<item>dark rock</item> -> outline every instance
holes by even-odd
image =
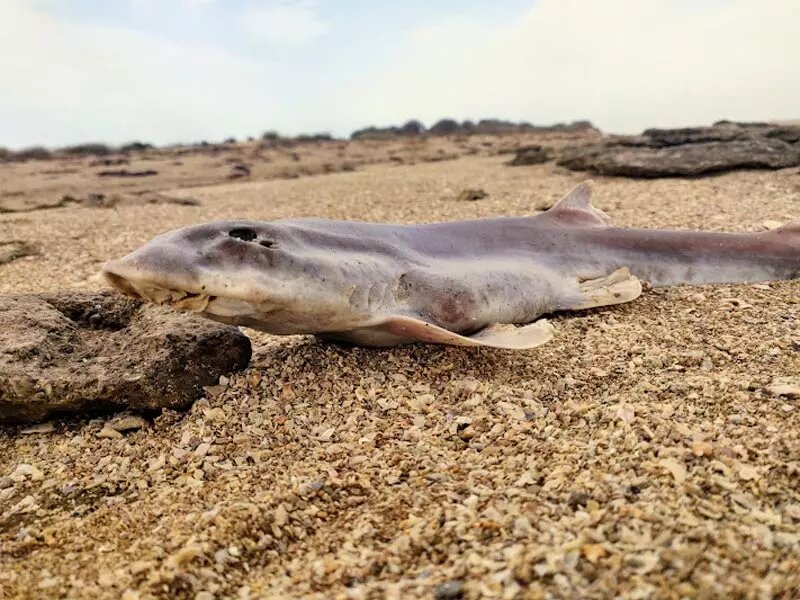
[[[713,123],[713,126],[727,126],[744,127],[753,129],[758,128],[768,128],[773,126],[769,123],[765,122],[744,122],[732,121],[724,119]]]
[[[423,157],[423,162],[436,162],[454,160],[459,158],[459,155],[455,153],[449,153],[442,151],[439,154],[431,156]]]
[[[618,175],[639,178],[674,177],[690,177],[741,169],[777,169],[800,165],[800,147],[791,145],[779,139],[763,137],[739,140],[696,143],[659,147],[596,144],[565,150],[557,164],[572,170],[588,171],[603,175]]]
[[[203,386],[215,384],[220,376],[246,367],[252,354],[249,339],[236,328],[216,323],[197,316],[179,313],[158,306],[146,305],[113,292],[104,291],[93,293],[67,292],[0,296],[0,424],[41,420],[57,414],[85,412],[107,412],[126,409],[148,410],[184,408],[203,395]]]
[[[29,196],[24,191],[0,193],[0,213],[28,212],[45,209],[60,208],[80,201],[68,195],[43,199],[39,195]]]
[[[240,163],[232,166],[229,174],[227,179],[234,179],[239,178],[246,177],[250,176],[251,172],[249,167],[244,164]]]
[[[787,125],[780,126],[763,123],[738,123],[721,120],[710,127],[695,127],[672,129],[647,129],[639,136],[612,136],[601,142],[565,148],[561,153],[558,164],[573,170],[588,171],[605,175],[618,175],[641,178],[678,176],[689,177],[741,169],[780,169],[800,164],[800,127]]]
[[[25,241],[11,240],[13,241],[0,242],[0,265],[6,264],[23,257],[32,256],[37,254],[36,248],[31,244]]]
[[[549,160],[550,158],[548,151],[540,145],[528,145],[516,149],[514,158],[506,164],[513,166],[522,166],[540,164]]]
[[[116,157],[114,158],[105,158],[93,160],[89,162],[89,167],[104,166],[115,166],[129,164],[130,162],[128,158],[120,157]]]
[[[586,506],[588,502],[592,498],[588,494],[582,491],[571,491],[567,500],[567,505],[573,510],[577,510]]]
[[[106,170],[97,172],[96,175],[100,177],[142,177],[158,175],[158,171],[154,170],[131,171],[124,169],[118,170]]]
[[[642,134],[646,144],[651,147],[662,147],[711,142],[723,142],[747,139],[750,134],[746,129],[726,126],[719,126],[715,127],[697,127],[670,129],[660,129],[654,128],[645,130]]]
[[[79,198],[69,195],[63,196],[57,205],[37,206],[37,208],[52,208],[77,204],[93,208],[110,208],[123,205],[160,204],[172,204],[186,206],[199,206],[200,202],[193,198],[183,198],[170,196],[157,192],[144,191],[125,194],[114,194],[108,195],[101,193],[88,193],[85,198]]]
[[[458,195],[457,200],[462,201],[475,201],[483,199],[490,195],[482,189],[465,189]]]
[[[111,207],[117,204],[116,197],[108,197],[104,194],[100,193],[89,193],[83,203],[84,205],[94,207],[105,207],[103,208]]]
[[[435,600],[461,600],[464,596],[464,583],[460,581],[455,580],[453,581],[445,582],[437,587],[434,596]]]
[[[775,127],[765,132],[765,137],[778,139],[791,144],[800,144],[800,126],[783,126],[779,127]]]

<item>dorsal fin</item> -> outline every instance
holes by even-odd
[[[591,179],[577,185],[544,214],[550,216],[567,225],[604,227],[609,225],[609,217],[591,204]]]

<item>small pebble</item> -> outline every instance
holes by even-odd
[[[119,432],[125,432],[140,429],[147,426],[147,421],[140,417],[136,416],[126,416],[113,420],[104,426]]]
[[[97,434],[97,437],[102,438],[114,439],[118,439],[124,437],[122,433],[108,426],[104,426]]]
[[[464,596],[464,584],[460,581],[449,581],[438,586],[434,594],[435,600],[461,600]]]
[[[20,431],[23,434],[36,434],[49,433],[54,431],[56,426],[51,422],[46,422],[31,426]]]

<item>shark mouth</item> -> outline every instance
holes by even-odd
[[[217,296],[204,293],[168,288],[144,281],[134,281],[107,271],[105,275],[109,283],[124,294],[137,299],[151,302],[160,305],[166,305],[181,312],[201,313],[207,316],[224,317],[238,317],[269,312],[269,307],[258,305],[248,301],[235,298]]]
[[[175,289],[171,289],[145,282],[136,282],[111,272],[105,272],[105,277],[112,286],[128,296],[161,305],[168,305],[179,311],[202,313],[207,309],[210,303],[214,301],[217,297],[202,293],[198,293]]]
[[[182,311],[200,313],[206,311],[211,303],[216,301],[216,297],[203,294],[196,294],[189,292],[180,292],[185,294],[183,297],[169,301],[169,305],[175,309]]]

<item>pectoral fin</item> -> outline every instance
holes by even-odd
[[[577,301],[564,307],[570,310],[578,310],[616,304],[632,301],[642,294],[642,283],[625,268],[620,268],[605,277],[583,281],[579,285],[580,295]]]
[[[381,330],[398,337],[413,341],[462,346],[482,346],[506,349],[520,350],[533,348],[543,344],[551,339],[553,335],[553,327],[547,320],[542,319],[528,325],[517,327],[513,325],[495,324],[485,328],[470,336],[465,336],[458,334],[416,318],[404,316],[394,316],[379,326]]]

